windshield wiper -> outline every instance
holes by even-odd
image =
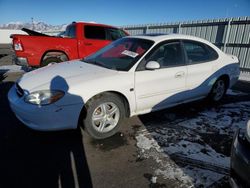
[[[94,60],[91,61],[91,60],[82,59],[82,61],[87,63],[99,66],[106,68],[108,67],[104,66],[104,64],[102,62]]]
[[[117,70],[117,68],[115,66],[109,67],[104,64],[100,61],[94,60],[87,60],[83,58],[81,61],[94,65],[103,67],[104,68],[110,69],[113,70]]]

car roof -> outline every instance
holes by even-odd
[[[217,53],[221,54],[222,52],[219,48],[212,43],[204,39],[197,37],[189,35],[179,34],[164,34],[160,33],[154,34],[154,33],[152,34],[136,35],[132,36],[128,36],[126,37],[133,38],[137,38],[150,40],[155,42],[155,44],[157,44],[164,41],[169,40],[190,40],[200,42],[205,44],[211,47],[215,50],[217,51]]]
[[[74,24],[80,24],[89,25],[98,26],[112,28],[117,28],[117,27],[109,25],[97,23],[95,22],[86,22],[80,21],[78,22],[71,22]]]
[[[151,33],[153,34],[138,35],[130,36],[128,37],[135,38],[139,38],[144,39],[151,40],[158,43],[159,42],[166,40],[183,39],[198,41],[209,44],[211,44],[210,42],[204,39],[197,37],[188,35],[178,34],[169,34],[157,33],[159,34],[155,33]]]

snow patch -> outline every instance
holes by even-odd
[[[238,91],[230,89],[228,89],[226,93],[227,95],[231,95],[235,96],[240,95],[245,95],[247,94],[239,91]]]
[[[194,167],[187,166],[183,167],[178,166],[171,158],[169,154],[160,149],[159,150],[159,145],[158,145],[156,140],[152,138],[148,138],[148,135],[138,134],[140,135],[135,138],[141,143],[136,145],[141,149],[141,155],[145,158],[149,159],[153,159],[157,164],[157,166],[155,166],[154,177],[161,176],[165,179],[172,180],[174,180],[177,187],[194,187],[198,186],[205,185],[206,187],[212,184],[222,178],[224,175],[206,170]]]
[[[241,72],[239,78],[239,80],[246,81],[250,82],[250,72]]]
[[[3,65],[5,66],[0,66],[0,72],[25,72],[22,68],[22,66],[14,65]]]
[[[174,154],[176,154],[188,157],[189,159],[193,159],[206,162],[206,163],[210,163],[216,165],[224,166],[229,168],[230,158],[218,153],[208,145],[207,144],[203,145],[202,145],[198,143],[190,142],[185,140],[181,140],[181,141],[168,147],[164,148],[164,151],[168,153],[169,155]]]
[[[141,148],[143,152],[146,150],[148,150],[152,148],[156,149],[159,153],[160,152],[162,151],[160,147],[154,139],[150,139],[146,137],[142,134],[141,134],[136,137],[137,143],[137,147]]]
[[[197,114],[196,117],[180,119],[171,118],[170,122],[162,122],[158,121],[159,124],[154,124],[150,123],[146,125],[147,129],[140,131],[136,137],[137,143],[141,157],[148,159],[153,159],[157,164],[154,168],[154,176],[162,176],[163,178],[172,180],[177,184],[176,187],[197,187],[202,186],[207,187],[213,184],[223,178],[230,167],[230,156],[220,153],[220,146],[215,149],[206,142],[204,135],[208,136],[213,135],[223,138],[232,138],[235,132],[239,128],[244,128],[249,118],[250,110],[250,101],[245,101],[230,104],[226,104],[202,111]],[[229,94],[236,95],[235,91],[229,91]],[[169,117],[169,114],[161,114],[165,117]],[[237,92],[237,95],[245,95],[245,94]],[[171,116],[176,117],[176,115],[171,113]]]

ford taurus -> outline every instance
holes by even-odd
[[[206,40],[190,36],[175,34],[168,35],[155,35],[135,36],[125,37],[114,42],[95,53],[81,60],[70,61],[59,64],[53,64],[27,73],[22,76],[9,91],[8,96],[10,105],[19,120],[32,129],[48,131],[52,130],[71,129],[77,128],[79,122],[83,122],[84,129],[95,139],[102,139],[111,136],[117,132],[122,121],[126,117],[143,114],[184,103],[208,97],[212,101],[216,102],[220,101],[225,94],[227,89],[231,87],[237,80],[239,76],[239,65],[238,58],[232,55],[226,54]]]

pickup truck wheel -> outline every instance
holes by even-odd
[[[121,99],[117,95],[110,93],[105,93],[101,95],[90,100],[86,105],[86,115],[84,120],[83,121],[84,127],[89,134],[91,136],[95,139],[103,139],[109,137],[113,135],[118,131],[122,121],[124,119],[125,115],[125,110],[124,105]]]
[[[59,58],[55,57],[49,57],[45,59],[44,59],[41,64],[42,67],[46,66],[51,63],[56,62],[54,63],[59,63],[63,61]]]

